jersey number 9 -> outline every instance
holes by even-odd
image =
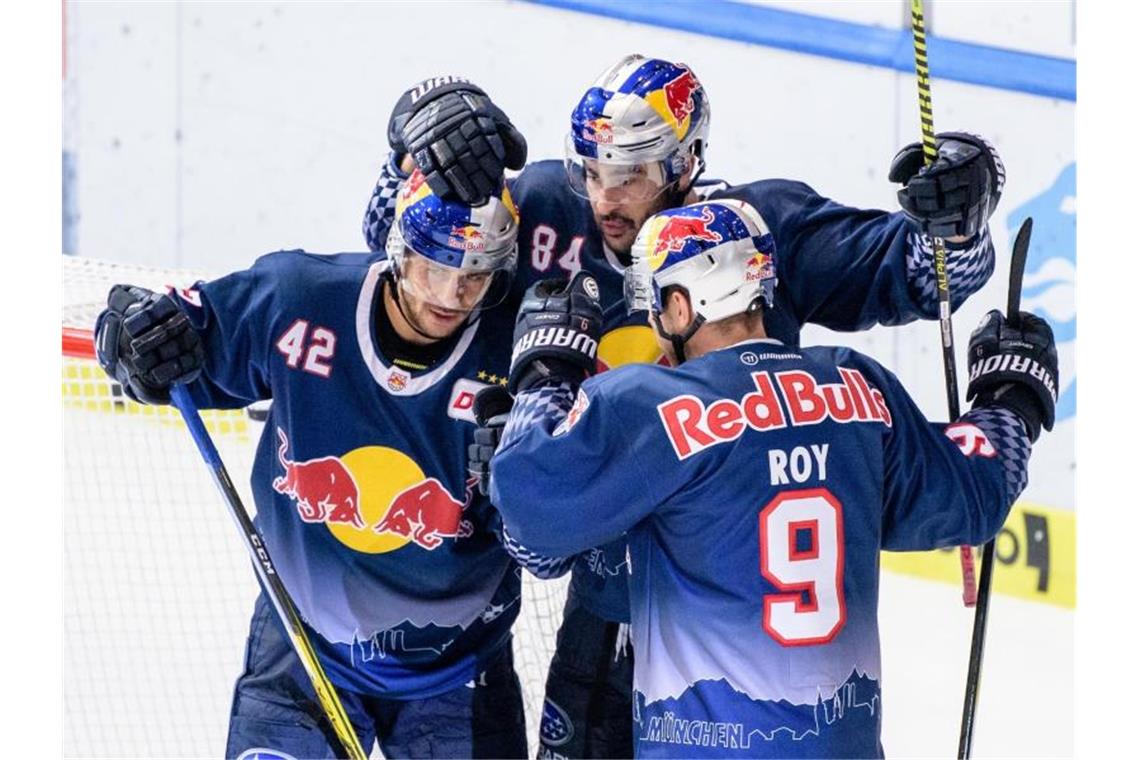
[[[760,569],[762,574],[778,591],[764,596],[763,627],[767,633],[784,646],[802,646],[829,643],[844,626],[846,615],[843,587],[844,549],[842,509],[839,501],[825,487],[787,491],[776,496],[759,514]]]

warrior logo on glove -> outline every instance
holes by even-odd
[[[524,297],[516,323],[508,390],[516,394],[545,380],[566,381],[576,386],[596,370],[596,358],[602,323],[602,312],[598,298],[598,286],[596,280],[585,272],[580,272],[568,283],[563,280],[543,280],[531,286]]]
[[[1026,424],[1031,439],[1035,441],[1042,427],[1049,431],[1053,428],[1057,395],[1058,358],[1052,330],[1046,321],[1031,313],[1021,312],[1016,324],[1007,320],[998,310],[991,310],[971,336],[968,352],[969,369],[968,400],[973,400],[975,407],[994,405],[1005,406],[1019,415]]]
[[[1024,340],[1015,338],[1003,341],[1002,348],[1011,352],[989,355],[980,347],[974,347],[978,357],[969,366],[969,379],[971,383],[980,379],[984,376],[1000,373],[1026,373],[1042,385],[1055,404],[1057,398],[1056,379],[1053,372],[1047,367],[1034,360],[1029,354],[1036,351],[1039,347]],[[997,312],[990,312],[982,324],[975,330],[974,335],[980,335],[983,331],[996,329],[993,325]],[[1018,353],[1011,353],[1017,349]]]

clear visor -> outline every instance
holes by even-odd
[[[565,165],[570,186],[575,194],[595,202],[600,201],[615,203],[640,203],[652,200],[665,191],[668,186],[665,162],[660,160],[635,163],[622,163],[604,162],[594,158],[583,157],[574,151],[572,140],[569,137]]]
[[[625,269],[624,275],[623,292],[627,314],[643,311],[660,311],[660,292],[649,269],[648,264],[644,259],[635,259],[631,265]]]
[[[497,266],[486,268],[457,268],[439,264],[413,251],[405,246],[397,259],[398,281],[402,291],[432,306],[446,310],[468,312],[488,309],[502,302],[508,290],[505,282],[488,297],[495,279],[506,280],[513,272],[513,268],[507,265],[514,260],[509,257],[500,258]],[[495,278],[497,273],[503,273],[503,277]]]

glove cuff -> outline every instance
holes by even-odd
[[[389,119],[388,126],[388,142],[395,152],[402,153],[409,151],[402,137],[403,129],[415,111],[434,100],[449,92],[460,90],[470,91],[485,96],[484,91],[464,78],[454,75],[448,75],[424,80],[414,85],[404,92],[397,102]]]
[[[528,363],[517,373],[510,376],[508,389],[512,394],[516,395],[543,385],[569,384],[573,392],[592,374],[579,364],[555,357],[546,356],[535,359]]]
[[[1017,383],[1008,383],[994,390],[978,394],[972,408],[996,407],[1006,409],[1016,414],[1023,422],[1031,442],[1036,442],[1040,435],[1043,424],[1047,430],[1052,430],[1052,420],[1046,420],[1046,415],[1036,394],[1032,389]]]

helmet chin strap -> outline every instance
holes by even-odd
[[[684,345],[706,321],[703,315],[697,314],[693,320],[683,333],[679,334],[669,332],[664,327],[661,321],[659,312],[653,311],[651,315],[659,334],[670,341],[679,365],[686,361]]]
[[[694,162],[697,164],[696,169],[687,186],[681,196],[682,203],[685,196],[694,188],[696,183],[704,172],[706,167],[706,165],[702,157],[694,154]]]

